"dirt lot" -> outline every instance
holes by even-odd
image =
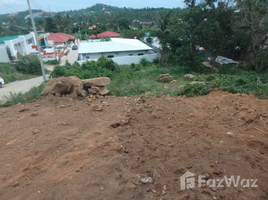
[[[128,98],[110,97],[95,99],[73,100],[66,97],[48,97],[23,105],[18,105],[8,108],[0,108],[0,139],[1,151],[0,160],[0,200],[97,200],[134,199],[141,200],[145,199],[180,200],[194,199],[249,200],[264,200],[268,198],[268,100],[260,100],[252,96],[226,93],[215,91],[206,96],[193,98],[179,97],[145,98],[136,97]],[[181,176],[188,171],[196,174],[195,187],[190,189],[181,190]],[[217,187],[218,183],[214,186],[207,183],[207,179],[222,179],[231,180],[233,176],[235,180],[240,176],[238,187],[231,186],[227,188],[227,183],[223,180],[222,187]],[[198,175],[204,175],[204,182],[198,187]],[[103,111],[92,111],[101,105]],[[255,179],[258,187],[251,187]],[[241,179],[251,179],[243,181],[241,187]]]

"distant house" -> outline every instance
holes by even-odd
[[[120,36],[121,35],[115,32],[107,31],[105,32],[103,32],[96,35],[93,35],[89,36],[89,39],[99,39],[108,37],[111,38],[119,38]]]
[[[94,25],[92,26],[91,26],[87,29],[91,30],[96,28],[98,26]]]
[[[159,56],[153,51],[151,47],[148,46],[142,42],[136,39],[115,38],[111,38],[110,41],[91,42],[85,43],[81,43],[78,52],[78,63],[82,64],[84,62],[98,59],[102,56],[109,58],[120,65],[128,65],[132,63],[138,64],[142,58],[144,58],[151,62]]]
[[[143,28],[145,27],[149,27],[155,24],[153,23],[155,22],[144,22],[140,21],[139,23]]]
[[[32,52],[37,51],[36,48],[37,42],[35,38],[34,33],[30,33],[30,34],[4,37],[0,38],[0,62],[10,62],[9,56],[6,49],[8,48],[10,52],[12,60],[16,60],[18,54],[22,55],[26,55]],[[47,38],[48,34],[46,33],[44,34],[39,34],[37,39],[41,46],[45,46],[47,42]]]
[[[62,33],[49,33],[48,40],[48,45],[53,46],[53,44],[56,45],[61,45],[67,43],[69,41],[75,41],[75,36],[73,36],[68,34]]]

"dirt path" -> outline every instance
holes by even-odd
[[[239,200],[268,200],[268,194],[268,115],[268,101],[256,99],[252,96],[226,93],[215,91],[206,96],[190,98],[182,97],[144,98],[137,97],[127,98],[109,97],[97,99],[90,98],[82,100],[74,100],[67,97],[57,97],[51,96],[31,103],[0,109],[1,120],[0,125],[0,200],[48,200],[52,199],[67,200],[116,200],[126,200],[130,199],[143,200],[151,199],[192,200]],[[196,175],[193,182],[189,178],[188,183],[195,187],[191,189],[181,190],[182,185],[180,177],[190,172]],[[237,188],[232,183],[229,188],[225,181],[221,183],[222,187],[217,187],[219,182],[214,186],[205,180],[232,180],[232,176],[237,180],[237,176],[241,177]],[[92,104],[103,105],[102,111],[94,111],[90,108]],[[198,175],[204,175],[204,182],[198,187]],[[251,187],[254,179],[258,179],[256,183],[257,187]],[[241,186],[241,179],[245,179],[242,184],[245,188]]]

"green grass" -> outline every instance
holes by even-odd
[[[34,87],[29,91],[25,93],[11,93],[7,96],[3,97],[5,98],[0,99],[0,107],[7,107],[18,104],[19,103],[26,103],[34,99],[42,98],[41,97],[40,95],[46,83],[42,83],[40,86]]]
[[[0,63],[0,77],[1,75],[5,82],[5,84],[19,80],[23,80],[33,78],[37,76],[35,75],[28,74],[24,74],[17,72],[17,71],[15,67],[9,63]]]

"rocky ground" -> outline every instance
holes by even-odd
[[[33,101],[25,105],[17,105],[12,107],[0,109],[0,143],[1,147],[0,162],[0,200],[7,200],[92,200],[135,199],[139,200],[148,199],[177,200],[198,199],[241,200],[268,200],[268,101],[258,99],[253,96],[226,93],[215,91],[206,96],[190,98],[182,97],[134,97],[130,98],[116,97],[105,97],[78,99],[74,100],[67,97],[47,96],[40,100]],[[180,177],[187,171],[196,174],[195,181],[191,183],[192,189],[181,190],[182,185]],[[220,184],[208,183],[208,179],[219,180],[224,179],[232,181],[232,177],[241,177],[236,188],[233,183],[229,188],[225,180]],[[202,184],[198,187],[198,175],[205,175]],[[249,179],[242,182],[241,179]],[[254,185],[254,179],[258,179]]]

